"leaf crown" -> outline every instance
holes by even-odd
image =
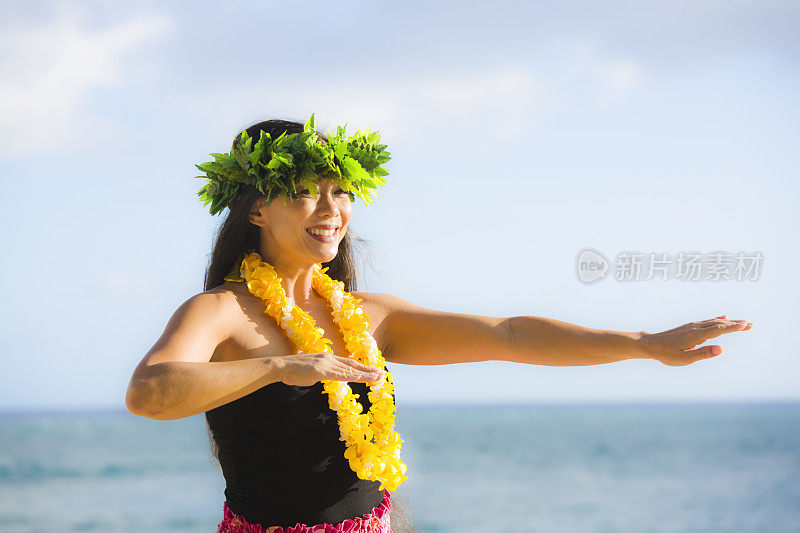
[[[302,132],[281,135],[273,139],[270,134],[262,130],[259,139],[253,144],[253,139],[244,129],[233,145],[230,153],[210,153],[216,160],[194,165],[206,174],[195,177],[208,180],[197,194],[205,206],[209,204],[212,216],[227,208],[242,185],[253,185],[271,201],[277,197],[296,199],[299,191],[306,187],[316,200],[318,194],[317,181],[322,177],[328,178],[350,194],[352,200],[357,195],[368,205],[375,199],[371,195],[378,186],[387,184],[384,178],[388,173],[381,165],[391,159],[386,145],[379,144],[381,134],[365,129],[345,138],[345,126],[338,126],[335,133],[329,130],[327,143],[316,133],[314,113],[305,123]]]

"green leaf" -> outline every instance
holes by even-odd
[[[312,113],[311,117],[305,122],[304,127],[304,132],[316,132],[315,119],[314,113]]]
[[[258,141],[248,135],[246,128],[240,132],[238,142],[234,143],[229,153],[212,153],[213,160],[194,166],[206,175],[194,176],[207,180],[197,195],[204,205],[211,204],[210,211],[214,214],[229,206],[242,184],[255,186],[261,193],[272,198],[280,196],[284,199],[296,197],[296,185],[303,184],[315,198],[319,198],[318,179],[324,177],[333,180],[347,191],[352,201],[356,196],[363,199],[368,206],[372,199],[371,193],[378,187],[386,184],[384,177],[389,173],[382,165],[391,159],[386,144],[379,144],[380,134],[369,129],[346,136],[347,124],[337,126],[336,131],[328,131],[326,145],[316,132],[316,118],[313,112],[303,126],[303,131],[291,134],[284,132],[274,139],[266,131],[259,131]]]

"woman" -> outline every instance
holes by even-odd
[[[363,196],[356,179],[345,179],[348,173],[334,172],[308,179],[308,169],[301,172],[303,163],[328,153],[317,145],[279,160],[295,164],[297,180],[284,181],[280,192],[260,186],[267,179],[238,174],[229,180],[235,188],[223,190],[224,176],[202,190],[201,199],[213,200],[212,211],[231,208],[217,236],[205,280],[205,291],[188,299],[176,310],[162,335],[133,372],[125,402],[132,413],[160,420],[170,420],[205,413],[214,449],[226,480],[223,520],[217,531],[349,531],[389,531],[389,509],[397,532],[397,507],[392,507],[386,485],[356,472],[351,454],[349,465],[340,437],[341,423],[323,394],[323,382],[347,382],[366,413],[371,405],[367,384],[386,383],[387,367],[353,360],[331,310],[332,303],[314,289],[315,263],[328,268],[327,274],[358,300],[369,322],[369,333],[386,361],[403,364],[434,365],[493,360],[564,366],[601,364],[633,358],[651,358],[675,367],[721,354],[720,345],[696,347],[712,337],[752,328],[752,323],[723,316],[681,326],[659,333],[596,330],[548,318],[529,316],[502,318],[444,312],[423,308],[389,294],[356,292],[352,230],[354,191]],[[277,318],[267,316],[268,302],[251,290],[253,272],[243,257],[274,269],[286,298],[309,316],[331,342],[331,350],[300,354]],[[251,145],[252,138],[277,147],[282,137],[311,131],[322,146],[344,147],[342,135],[331,139],[315,131],[312,118],[304,124],[273,119],[250,126],[232,144],[244,148],[213,169],[248,168],[253,176],[264,144]],[[350,154],[378,177],[377,165],[364,152],[365,143],[353,143]],[[378,154],[386,146],[371,144]],[[344,157],[334,159],[345,169]]]

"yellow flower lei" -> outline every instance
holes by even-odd
[[[400,451],[403,441],[394,429],[395,409],[392,393],[394,389],[391,373],[387,370],[380,380],[370,383],[369,399],[372,405],[366,414],[362,414],[363,408],[347,383],[336,380],[321,380],[331,409],[337,412],[341,439],[346,445],[344,456],[360,479],[381,481],[379,490],[395,491],[406,479],[406,466],[400,459]],[[329,345],[332,341],[324,337],[324,330],[316,327],[314,319],[287,297],[274,267],[263,261],[259,253],[250,253],[243,260],[239,271],[250,292],[265,302],[265,313],[273,317],[299,347],[298,353],[333,352]],[[373,337],[369,332],[369,318],[357,303],[362,302],[344,290],[344,284],[331,278],[318,262],[313,268],[312,287],[327,300],[332,309],[333,319],[338,325],[346,343],[346,348],[355,360],[383,369],[385,361]],[[228,281],[243,281],[226,276]]]

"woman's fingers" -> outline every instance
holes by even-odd
[[[342,379],[336,378],[342,381],[359,382],[370,382],[379,380],[384,373],[382,370],[372,366],[349,358],[338,356],[334,356],[339,363],[334,369]]]
[[[722,347],[719,345],[708,345],[692,349],[683,350],[670,354],[663,355],[657,359],[664,364],[671,366],[685,366],[702,359],[714,357],[722,353]]]
[[[377,381],[381,378],[380,373],[370,373],[353,370],[349,370],[346,368],[336,368],[331,371],[331,376],[325,379],[331,379],[348,382],[360,382],[367,383]]]
[[[690,357],[691,359],[687,364],[697,360],[704,359],[716,356],[722,353],[722,346],[718,345],[708,345],[693,349],[684,351],[684,356]]]
[[[725,334],[740,331],[746,331],[752,328],[754,324],[747,320],[729,320],[725,314],[712,319],[689,323],[657,334],[647,334],[646,339],[651,355],[662,363],[674,366],[683,366],[698,360],[713,357],[722,353],[722,346],[716,345],[698,346],[708,340]]]
[[[374,371],[377,372],[381,372],[381,369],[378,368],[347,357],[339,356],[335,356],[339,361],[349,366],[358,370],[370,372]]]
[[[702,328],[716,326],[735,326],[739,324],[750,325],[752,326],[753,323],[747,320],[742,319],[732,320],[722,317],[727,317],[727,315],[722,315],[721,317],[717,317],[713,319],[704,320],[693,323],[695,327]]]
[[[707,339],[713,338],[728,333],[739,331],[745,331],[751,329],[753,325],[751,322],[745,321],[740,322],[711,324],[700,328],[697,331],[701,334],[702,338]]]
[[[382,370],[349,358],[337,356],[328,352],[318,352],[314,353],[303,353],[284,356],[280,359],[283,363],[281,367],[281,381],[288,385],[303,386],[309,386],[321,380],[333,380],[353,382],[374,382],[380,380],[384,374]]]

